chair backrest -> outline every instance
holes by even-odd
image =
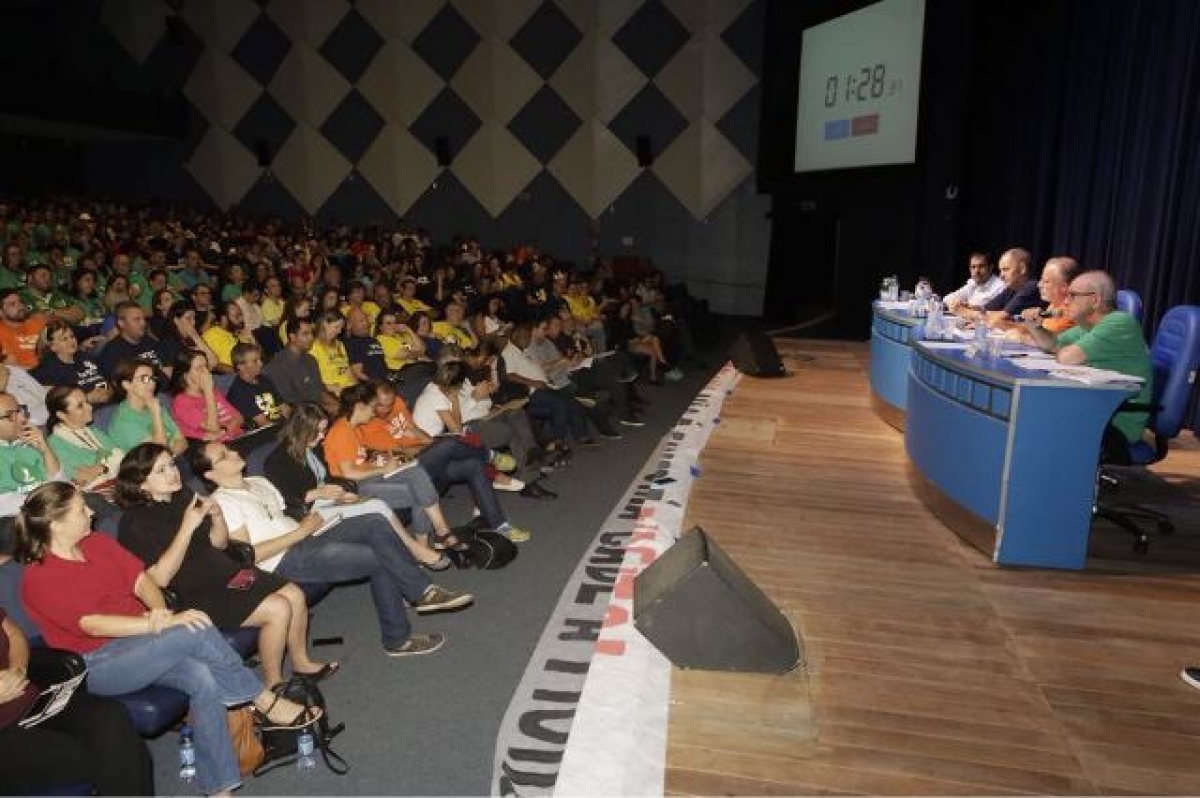
[[[1142,317],[1142,301],[1138,293],[1130,289],[1122,289],[1117,291],[1116,300],[1116,309],[1132,315],[1137,320],[1141,323]]]
[[[1158,408],[1151,418],[1150,429],[1159,438],[1173,438],[1178,434],[1184,423],[1200,362],[1200,306],[1185,305],[1171,308],[1161,320],[1150,351],[1154,382],[1153,391],[1155,404]]]

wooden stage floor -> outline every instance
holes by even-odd
[[[665,787],[670,794],[1138,794],[1200,794],[1200,692],[1180,681],[1181,666],[1200,663],[1200,566],[1161,567],[1129,557],[1078,573],[1001,569],[957,538],[924,509],[909,486],[902,435],[879,420],[869,406],[866,344],[814,341],[779,341],[780,350],[795,375],[779,380],[742,379],[703,455],[703,475],[690,496],[689,522],[701,525],[791,618],[807,649],[807,668],[781,677],[674,671]],[[1188,516],[1170,545],[1193,547],[1200,531],[1191,509],[1200,477],[1200,446],[1189,432],[1156,471]]]

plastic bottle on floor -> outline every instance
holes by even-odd
[[[305,728],[299,735],[297,739],[297,769],[302,773],[306,773],[315,769],[316,765],[314,738],[311,729]]]
[[[192,736],[192,728],[185,724],[180,730],[179,753],[180,768],[179,777],[181,782],[192,784],[196,778],[196,754]]]

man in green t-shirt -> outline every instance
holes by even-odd
[[[1151,402],[1152,370],[1148,349],[1139,323],[1130,315],[1115,309],[1116,288],[1112,278],[1103,271],[1089,271],[1077,276],[1068,287],[1065,314],[1077,324],[1056,337],[1035,321],[1026,325],[1037,345],[1045,351],[1055,353],[1058,362],[1067,365],[1085,365],[1129,375],[1143,380],[1141,390],[1133,402],[1146,407]],[[1148,411],[1121,411],[1114,415],[1111,424],[1129,444],[1139,440],[1148,420]]]
[[[14,515],[23,502],[25,494],[50,478],[58,477],[60,470],[59,462],[40,431],[29,422],[27,411],[14,396],[6,392],[0,392],[0,515]]]
[[[3,261],[0,265],[0,289],[7,288],[22,288],[25,283],[25,267],[23,251],[20,245],[15,243],[10,243],[5,246]]]
[[[84,315],[82,309],[75,305],[69,296],[55,289],[51,268],[45,264],[38,264],[30,267],[27,276],[26,286],[20,296],[33,313],[56,316],[72,324],[78,324],[83,321]]]

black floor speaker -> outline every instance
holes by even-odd
[[[764,332],[757,330],[740,334],[734,342],[728,356],[738,371],[748,376],[767,377],[784,376],[786,372],[774,343]]]
[[[745,672],[782,673],[792,669],[801,661],[801,645],[789,621],[751,580],[728,557],[699,527],[693,528],[634,580],[634,616],[636,628],[679,668]]]

